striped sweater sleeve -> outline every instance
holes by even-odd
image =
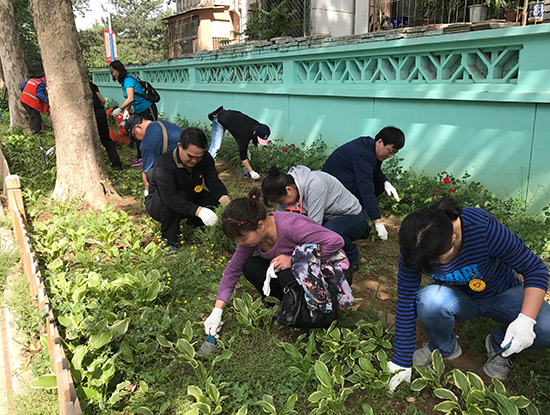
[[[416,297],[420,287],[421,277],[421,273],[416,267],[406,263],[400,252],[399,259],[398,282],[397,294],[398,300],[396,312],[394,349],[394,354],[392,361],[396,364],[403,367],[411,367],[416,340],[416,321],[417,317],[416,306]]]
[[[549,274],[547,268],[540,258],[529,249],[517,235],[492,216],[487,225],[487,242],[490,254],[498,258],[515,271],[524,277],[524,287],[535,287],[547,291],[548,287]]]

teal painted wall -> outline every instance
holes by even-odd
[[[180,116],[207,127],[207,114],[219,105],[241,111],[271,126],[272,137],[282,137],[288,142],[310,142],[320,135],[331,146],[338,145],[362,135],[373,135],[385,125],[395,125],[406,133],[406,146],[399,154],[405,166],[433,175],[445,170],[460,178],[466,171],[501,196],[520,196],[527,199],[532,210],[537,210],[550,202],[550,175],[547,160],[550,147],[550,24],[447,35],[412,32],[391,32],[384,41],[373,35],[347,40],[311,43],[303,47],[299,43],[275,44],[271,47],[248,45],[198,55],[192,59],[171,60],[128,69],[151,82],[163,97],[157,107],[169,118]],[[119,84],[112,81],[107,71],[94,71],[94,80],[104,95],[119,102],[123,100]]]

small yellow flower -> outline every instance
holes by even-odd
[[[184,300],[184,304],[188,303],[187,302],[187,300]]]
[[[196,298],[199,300],[201,300],[201,297]]]

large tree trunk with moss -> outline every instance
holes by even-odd
[[[53,198],[63,201],[82,196],[91,206],[100,207],[110,200],[120,198],[109,182],[106,174],[105,165],[100,149],[100,143],[93,108],[90,88],[79,42],[70,0],[29,0],[30,4],[48,86],[48,94],[56,145],[57,175]]]
[[[10,127],[23,126],[28,129],[28,123],[26,113],[23,106],[19,103],[20,91],[20,85],[28,79],[28,72],[18,35],[15,19],[13,6],[10,0],[0,0],[0,62],[2,66],[4,79],[8,90],[10,121]]]

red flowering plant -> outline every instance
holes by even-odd
[[[434,200],[445,196],[453,196],[456,192],[456,180],[450,176],[445,170],[444,172],[440,173],[438,186],[435,191]]]

